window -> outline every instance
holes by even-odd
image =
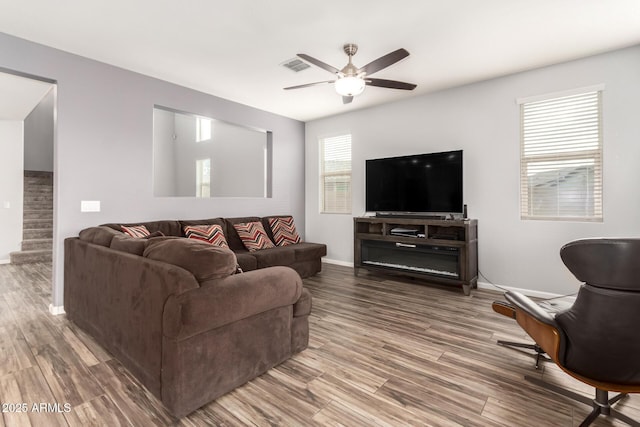
[[[602,221],[602,138],[601,115],[601,89],[569,95],[520,103],[521,113],[521,219],[529,219]]]
[[[351,134],[320,139],[320,177],[321,213],[351,213]]]
[[[210,187],[211,177],[211,159],[209,158],[204,159],[196,160],[196,197],[210,197],[210,193],[211,185]]]
[[[196,121],[196,142],[201,142],[211,140],[212,136],[212,121],[213,120],[201,117],[198,117]]]

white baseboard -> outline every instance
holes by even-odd
[[[4,260],[0,260],[0,265],[4,264],[8,264],[10,263],[10,259],[2,259]]]
[[[481,289],[494,290],[501,293],[505,290],[518,292],[530,297],[533,297],[546,299],[555,298],[563,296],[562,294],[558,294],[527,289],[504,286],[500,285],[500,289],[487,282],[482,282],[478,281],[478,288]]]
[[[353,262],[349,262],[337,260],[330,259],[324,258],[323,257],[322,262],[324,262],[330,264],[338,265],[348,267],[353,267]]]
[[[53,306],[51,303],[49,306],[49,313],[55,316],[65,314],[64,306]]]

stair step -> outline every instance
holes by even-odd
[[[21,247],[22,251],[39,250],[47,250],[52,251],[52,239],[32,239],[30,240],[23,240]]]
[[[31,250],[27,251],[10,252],[10,260],[12,264],[38,263],[39,262],[52,262],[52,254],[51,250]]]
[[[53,219],[23,219],[23,230],[42,229],[46,229],[53,228]]]
[[[11,254],[11,262],[17,263],[51,261],[53,226],[53,176],[52,172],[34,171],[24,171],[23,217],[23,234],[22,251]]]
[[[25,203],[37,201],[52,201],[53,199],[52,193],[51,195],[25,195],[24,197],[24,201]]]
[[[51,196],[53,193],[53,189],[50,187],[34,188],[34,186],[25,186],[24,189],[24,195],[27,196],[33,196],[46,195]]]
[[[25,187],[33,186],[42,187],[53,187],[53,181],[51,180],[47,180],[35,179],[37,180],[31,179],[25,179],[23,182]]]
[[[47,229],[23,229],[23,240],[40,239],[48,239],[53,237],[53,231],[52,227]]]
[[[45,178],[51,179],[53,176],[53,172],[47,171],[37,171],[25,170],[24,173],[24,177],[27,178]]]
[[[43,211],[48,209],[52,210],[53,208],[53,200],[50,200],[45,202],[41,201],[35,202],[25,202],[22,208],[30,211],[37,210]]]
[[[23,216],[24,220],[35,219],[53,219],[53,213],[52,209],[25,209],[23,212]]]

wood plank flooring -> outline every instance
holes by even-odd
[[[0,265],[0,401],[5,409],[0,418],[0,427],[19,426],[308,426],[577,426],[591,409],[527,383],[523,378],[527,373],[591,396],[593,390],[571,379],[549,362],[536,371],[529,353],[496,346],[496,339],[527,341],[527,337],[513,321],[492,312],[490,305],[501,294],[477,289],[467,298],[458,290],[420,285],[419,281],[381,277],[363,272],[357,279],[350,268],[326,265],[322,273],[305,281],[313,296],[310,347],[276,368],[178,421],[117,362],[64,316],[51,316],[47,310],[50,299],[50,266],[43,264]],[[640,394],[622,400],[616,408],[640,421]],[[600,418],[594,426],[616,426],[625,424]]]

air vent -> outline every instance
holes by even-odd
[[[297,58],[293,58],[282,63],[281,65],[295,72],[299,72],[304,70],[311,67],[310,66],[310,65],[301,60]]]

